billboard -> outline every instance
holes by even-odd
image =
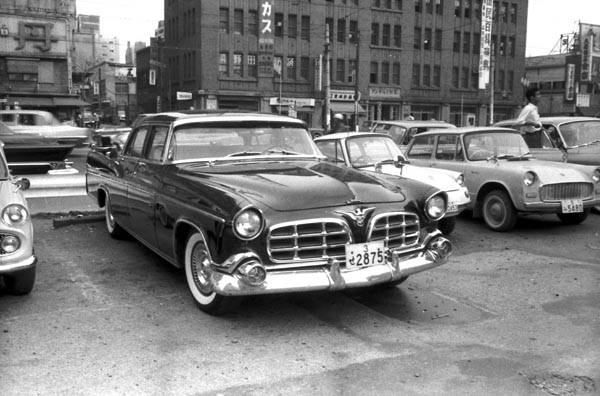
[[[493,12],[493,0],[483,0],[481,10],[482,14],[481,23],[481,32],[479,68],[479,83],[478,85],[479,89],[485,89],[490,80],[491,47],[492,18]]]
[[[565,100],[568,101],[573,101],[575,98],[575,64],[569,62],[566,66]]]
[[[259,20],[258,57],[258,77],[272,77],[274,64],[273,54],[274,48],[274,22],[273,24],[274,14],[273,7],[274,0],[264,0],[260,3],[259,14]]]

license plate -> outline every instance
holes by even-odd
[[[380,265],[386,263],[386,257],[384,243],[383,241],[375,241],[366,243],[350,244],[345,246],[346,260],[346,268],[358,268],[375,265]]]
[[[582,200],[578,199],[574,199],[570,200],[563,200],[561,201],[562,209],[562,213],[574,213],[583,212],[583,204]]]
[[[458,210],[458,206],[457,203],[448,201],[446,212],[456,212]]]

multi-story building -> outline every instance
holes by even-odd
[[[138,109],[139,113],[147,113],[158,112],[174,108],[168,103],[170,96],[170,86],[165,78],[166,74],[165,71],[166,65],[164,62],[164,38],[159,37],[150,38],[150,46],[142,48],[136,52],[137,97]]]
[[[4,106],[41,109],[51,111],[61,120],[72,119],[76,110],[84,104],[74,92],[71,78],[72,70],[71,57],[72,31],[75,26],[75,0],[67,1],[38,1],[32,0],[25,2],[10,0],[0,0],[0,104]]]
[[[165,0],[165,59],[169,73],[170,103],[177,108],[204,108],[245,109],[289,113],[305,120],[313,127],[328,124],[325,109],[345,114],[348,120],[358,113],[361,119],[397,119],[411,114],[420,119],[443,119],[458,124],[488,124],[492,113],[495,120],[513,116],[521,105],[522,91],[519,81],[524,72],[527,0],[498,1],[482,0],[417,0],[409,2],[398,0],[271,0],[236,2],[223,0],[208,2],[181,0]],[[491,54],[494,91],[479,88],[479,75],[483,32],[490,40],[482,43],[494,48]],[[490,24],[482,24],[482,11],[493,5]],[[355,90],[361,99],[355,107]],[[482,26],[492,27],[483,31]]]
[[[570,92],[568,91],[566,82],[568,73],[567,58],[570,56],[566,53],[529,57],[526,60],[526,76],[528,84],[540,88],[542,96],[538,104],[538,110],[541,116],[571,115],[576,113],[576,97],[573,83],[569,84]],[[571,63],[571,73],[573,79],[575,76],[575,65]]]
[[[130,123],[137,115],[136,74],[135,66],[130,64],[107,62],[102,62],[88,69],[90,75],[89,80],[92,90],[87,94],[86,99],[91,105],[91,109],[99,114],[103,122],[114,124],[121,122]]]

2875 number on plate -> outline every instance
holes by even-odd
[[[384,242],[382,241],[375,241],[366,243],[350,244],[345,246],[347,268],[358,268],[367,266],[384,264],[386,260]]]

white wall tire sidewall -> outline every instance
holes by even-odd
[[[115,231],[115,227],[114,220],[113,218],[112,224],[110,219],[112,215],[112,211],[110,205],[110,198],[107,196],[105,204],[105,220],[106,226],[108,233],[112,235]]]
[[[194,281],[191,266],[191,259],[194,246],[200,242],[205,243],[204,239],[200,233],[193,233],[186,243],[184,262],[186,278],[188,285],[188,287],[195,301],[199,304],[205,306],[209,305],[214,302],[217,296],[214,292],[208,295],[201,293]]]

